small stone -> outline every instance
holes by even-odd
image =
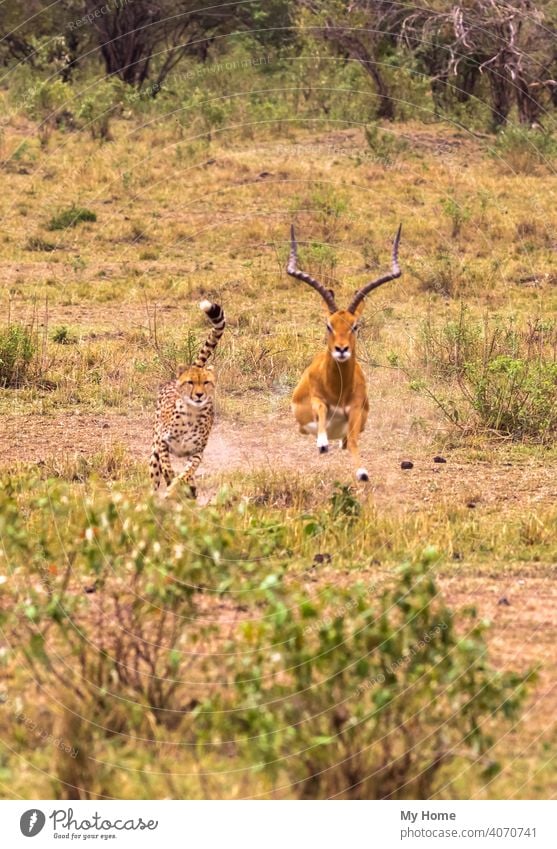
[[[402,461],[400,465],[401,469],[406,470],[412,469],[414,466],[413,462],[406,460],[407,461]]]
[[[462,554],[458,551],[454,551],[452,557],[453,560],[458,561],[462,560]]]
[[[436,463],[440,464],[444,464],[448,461],[443,457],[438,455],[433,458],[433,462]]]
[[[510,606],[510,602],[506,596],[502,596],[498,601],[497,604],[499,605],[506,606]]]
[[[314,557],[313,564],[330,563],[332,559],[330,553],[317,553]]]
[[[473,509],[476,507],[476,502],[471,500],[466,503],[466,507]]]

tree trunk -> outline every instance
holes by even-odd
[[[515,81],[516,93],[516,99],[520,123],[529,126],[531,126],[539,120],[541,112],[541,106],[537,98],[533,93],[528,84],[524,78],[520,78]]]
[[[323,31],[324,38],[343,50],[351,58],[358,61],[373,81],[378,99],[378,104],[376,112],[376,117],[391,120],[395,118],[394,104],[385,81],[379,67],[379,63],[370,50],[355,36],[338,26],[328,23]]]
[[[497,70],[489,69],[488,74],[491,96],[491,115],[493,128],[496,129],[505,124],[511,107],[511,101],[509,80]]]

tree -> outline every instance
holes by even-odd
[[[319,0],[299,0],[299,5],[309,13],[308,24],[315,36],[326,41],[338,55],[357,61],[371,78],[376,94],[378,103],[376,113],[378,118],[394,119],[395,115],[394,103],[390,96],[387,82],[382,70],[382,58],[396,43],[396,34],[401,16],[402,6],[389,0],[334,0],[324,3]]]
[[[505,123],[513,104],[517,107],[520,122],[529,125],[537,122],[543,109],[541,98],[544,92],[552,83],[548,78],[548,70],[554,58],[555,30],[548,22],[542,4],[535,5],[531,0],[459,0],[459,2],[440,2],[431,7],[411,10],[405,15],[399,38],[419,56],[431,78],[434,98],[439,102],[439,88],[444,89],[447,97],[455,96],[464,101],[474,93],[481,78],[487,79],[493,126],[497,127]]]
[[[249,30],[253,25],[253,21],[241,2],[203,8],[196,0],[160,0],[156,3],[149,0],[115,0],[108,13],[101,12],[107,6],[97,0],[85,0],[88,16],[96,32],[107,75],[116,75],[126,83],[139,87],[148,79],[153,79],[153,92],[158,91],[163,81],[185,56],[195,56],[202,61],[206,59],[210,45],[216,37],[231,34],[238,30]],[[259,4],[255,4],[255,9],[259,10]]]

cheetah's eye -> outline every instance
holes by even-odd
[[[194,384],[194,382],[190,380],[188,380],[187,383],[188,386],[193,386]]]
[[[208,385],[212,385],[212,382],[208,380],[206,380],[203,385],[207,386]]]

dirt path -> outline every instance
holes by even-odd
[[[557,462],[528,460],[510,463],[503,452],[494,453],[491,460],[465,460],[457,454],[446,453],[446,463],[433,463],[434,451],[421,440],[410,440],[405,429],[394,426],[384,432],[379,444],[373,429],[366,433],[362,443],[362,452],[371,476],[371,488],[377,501],[415,510],[428,505],[448,503],[473,506],[532,507],[543,503],[554,504],[557,498]],[[122,444],[136,460],[146,459],[149,452],[151,417],[147,412],[128,416],[120,415],[65,414],[54,417],[31,415],[3,416],[0,437],[1,465],[10,467],[14,462],[36,463],[54,458],[70,459],[77,455],[88,455]],[[208,484],[215,475],[236,471],[255,472],[305,471],[325,478],[350,481],[352,477],[347,454],[333,445],[328,455],[318,456],[312,438],[299,435],[290,420],[274,416],[258,420],[257,427],[221,420],[215,427],[204,457],[201,476]],[[415,465],[410,471],[400,469],[401,460],[411,460]]]

